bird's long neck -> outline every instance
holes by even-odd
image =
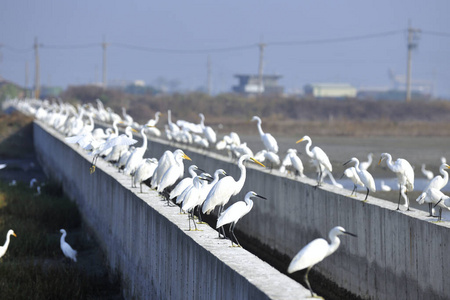
[[[393,168],[392,160],[392,156],[391,155],[387,155],[386,158],[386,163],[389,168],[393,171],[394,171]]]
[[[154,124],[156,125],[157,122],[158,124],[159,118],[159,113],[156,113],[155,116],[155,120]]]
[[[115,121],[114,120],[113,125],[114,131],[117,136],[119,133],[118,127],[117,124],[119,122]]]
[[[257,121],[257,127],[260,135],[264,135],[264,133],[262,129],[262,125],[261,127],[262,122],[259,118]]]
[[[440,172],[443,176],[444,182],[447,183],[449,179],[449,175],[448,172],[445,171],[445,166],[443,166],[440,168]]]
[[[340,244],[340,239],[335,235],[331,236],[331,235],[329,236],[331,243],[330,242],[328,252],[327,256],[328,256],[335,252],[338,248]]]
[[[64,232],[61,237],[60,241],[61,243],[65,242],[65,238],[67,234],[68,233]]]
[[[368,158],[368,165],[371,165],[372,163],[372,159],[373,161],[372,155],[369,155]]]
[[[10,240],[10,234],[7,234],[5,243],[3,247],[6,248],[9,246]]]
[[[313,157],[313,154],[310,149],[311,145],[312,145],[312,141],[310,140],[308,140],[306,146],[305,145],[305,150],[307,154],[309,157]]]
[[[359,169],[359,164],[360,164],[358,160],[353,161],[355,162],[355,168],[357,172],[361,172],[360,167]]]
[[[239,180],[235,183],[237,183],[236,188],[236,189],[233,195],[235,195],[239,193],[243,187],[244,184],[246,179],[246,168],[243,164],[243,161],[240,160],[238,164],[239,169],[241,170],[241,174]]]
[[[171,124],[172,123],[171,116],[171,112],[169,109],[168,114],[168,123]]]
[[[146,150],[147,148],[147,137],[145,133],[145,128],[142,128],[140,134],[141,132],[141,134],[143,138],[143,143],[142,148]]]
[[[190,167],[189,169],[189,173],[191,176],[193,178],[197,176],[196,172],[193,170],[195,169]]]

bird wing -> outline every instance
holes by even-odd
[[[75,261],[75,262],[77,261],[76,259],[77,251],[72,248],[67,242],[63,242],[65,243],[61,243],[61,248],[65,256]]]
[[[329,247],[328,242],[324,239],[320,238],[312,241],[299,251],[293,259],[290,264],[288,268],[288,273],[292,273],[312,266],[323,260],[327,256]]]
[[[279,149],[276,139],[269,133],[266,133],[261,137],[264,144],[267,149],[272,152],[277,153]]]
[[[374,179],[372,175],[367,171],[362,169],[359,175],[359,176],[361,180],[364,184],[364,186],[368,188],[371,192],[376,192],[376,188]]]
[[[210,213],[217,205],[221,205],[226,204],[234,192],[234,186],[237,182],[230,176],[226,176],[217,182],[208,194],[208,195],[203,205],[202,210],[203,213]]]
[[[332,166],[328,157],[326,153],[320,148],[316,146],[312,150],[315,159],[317,160],[331,172],[332,172]]]
[[[246,204],[244,201],[240,201],[235,203],[229,207],[223,212],[220,215],[217,222],[216,227],[217,228],[229,223],[236,222],[243,216],[248,213],[248,209]]]

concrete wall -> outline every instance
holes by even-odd
[[[121,274],[125,298],[130,299],[290,299],[306,298],[309,294],[308,290],[242,248],[231,248],[229,241],[216,238],[218,233],[206,225],[199,225],[202,231],[187,231],[188,223],[186,215],[180,215],[178,207],[168,207],[154,191],[139,194],[139,188],[130,189],[130,178],[120,174],[115,169],[99,159],[96,172],[91,175],[89,171],[91,157],[71,145],[66,145],[59,134],[36,121],[34,128],[34,141],[38,158],[47,174],[53,178],[60,180],[66,193],[76,201],[85,221],[95,234],[105,252],[111,268]]]
[[[255,164],[247,164],[247,180],[240,194],[232,199],[228,205],[243,198],[246,192],[252,190],[267,197],[268,201],[255,201],[252,211],[238,222],[239,229],[280,253],[292,257],[308,242],[319,237],[328,237],[329,230],[333,227],[339,225],[351,232],[357,234],[357,238],[346,236],[341,237],[341,246],[336,252],[315,267],[325,276],[347,290],[368,299],[450,299],[450,222],[435,223],[436,218],[428,218],[425,212],[416,210],[409,212],[395,210],[397,205],[387,201],[369,196],[368,202],[363,202],[361,193],[357,198],[348,196],[351,192],[326,184],[322,188],[315,189],[316,180],[288,178],[276,171],[264,170]],[[218,154],[207,154],[192,147],[178,145],[190,156],[195,164],[211,173],[218,168],[222,168],[235,177],[239,176],[240,172],[235,163]],[[159,157],[165,149],[176,149],[160,139],[152,139],[149,145],[148,157]]]
[[[315,189],[315,180],[286,178],[275,171],[271,173],[255,165],[248,165],[246,183],[241,193],[229,202],[241,200],[247,191],[252,190],[267,197],[268,201],[255,201],[252,211],[239,222],[238,227],[248,235],[257,239],[282,254],[292,257],[305,245],[314,238],[327,237],[330,229],[337,224],[358,235],[358,238],[343,236],[341,240],[341,247],[332,255],[314,268],[342,287],[364,298],[371,299],[448,299],[450,294],[450,272],[449,268],[450,232],[448,222],[434,223],[421,211],[406,212],[395,210],[397,205],[370,196],[367,202],[361,202],[362,194],[357,199],[348,196],[349,192],[329,185]],[[111,197],[121,193],[126,198],[134,199],[133,192],[129,191],[130,182],[124,182],[124,187],[117,187],[113,180],[125,179],[96,179],[99,173],[94,176],[88,176],[89,163],[84,161],[81,173],[77,173],[83,185],[88,185],[91,194],[88,199],[100,197],[96,190],[101,189]],[[183,146],[186,152],[198,166],[212,173],[218,168],[222,168],[235,177],[239,175],[239,171],[235,164],[222,156],[215,154],[207,154],[190,147]],[[149,218],[153,220],[154,216],[142,215],[139,204],[134,208],[121,203],[119,208],[114,206],[92,217],[95,219],[112,218],[111,209],[124,210],[128,214],[119,220],[139,232],[144,228],[152,229],[155,225],[130,221],[132,216],[140,221]],[[166,149],[174,150],[177,146],[158,139],[151,139],[146,157],[160,157]],[[35,146],[41,143],[43,133],[37,125]],[[130,235],[125,248],[132,247],[131,232],[123,230],[123,235]],[[157,246],[165,251],[169,251],[165,241]],[[148,244],[149,248],[158,242],[153,240]],[[67,146],[62,146],[61,152],[67,152]],[[87,200],[82,200],[79,205],[84,206]],[[100,222],[108,224],[114,221],[107,220]],[[181,232],[188,224],[181,224]],[[83,209],[88,215],[91,209]],[[121,259],[116,258],[118,264],[122,264]],[[220,242],[211,236],[211,241]],[[52,155],[47,159],[51,163]],[[191,235],[185,232],[179,235]],[[78,161],[75,157],[69,160]],[[106,230],[104,234],[112,234]],[[50,168],[55,168],[55,162]],[[64,170],[57,170],[59,174]]]

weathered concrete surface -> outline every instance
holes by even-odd
[[[276,171],[263,170],[255,164],[248,164],[246,182],[240,194],[230,200],[230,204],[244,198],[245,193],[251,190],[267,197],[268,201],[255,201],[252,211],[239,221],[239,229],[282,254],[292,257],[305,245],[315,238],[328,236],[328,231],[333,227],[339,225],[358,235],[358,238],[342,236],[340,248],[332,255],[314,268],[334,282],[353,293],[368,299],[450,299],[450,222],[435,223],[436,218],[429,218],[425,212],[417,210],[409,212],[395,210],[397,205],[387,201],[369,196],[368,201],[363,203],[361,193],[357,198],[348,196],[350,192],[327,184],[315,190],[316,181],[306,178],[297,179],[285,177]],[[173,145],[183,148],[195,164],[211,173],[218,168],[222,168],[235,178],[240,174],[236,164],[220,155],[212,154],[182,145]],[[164,150],[177,148],[168,146],[166,141],[152,138],[149,147],[148,157],[160,157]]]
[[[58,133],[36,121],[34,128],[34,140],[38,158],[47,174],[61,182],[66,193],[77,202],[84,219],[96,235],[106,253],[108,261],[113,270],[120,272],[124,285],[125,298],[150,299],[302,299],[310,295],[308,290],[245,250],[238,248],[231,248],[229,241],[218,239],[217,233],[207,225],[199,225],[202,231],[187,231],[188,223],[186,215],[180,215],[178,207],[168,207],[155,192],[147,190],[143,194],[139,194],[139,188],[130,188],[130,179],[99,159],[96,172],[90,176],[89,171],[91,157],[72,145],[66,145]]]

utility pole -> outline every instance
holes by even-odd
[[[108,46],[109,46],[108,42],[107,44],[104,37],[103,39],[102,45],[103,51],[103,71],[102,78],[103,88],[106,89],[107,85],[106,70],[107,61],[106,63],[106,56],[107,52],[106,51]]]
[[[34,49],[35,51],[35,85],[34,98],[39,99],[40,93],[40,81],[39,62],[39,55],[38,50],[39,46],[37,37],[35,37]]]
[[[263,90],[263,69],[264,53],[264,49],[266,45],[265,43],[259,43],[258,46],[259,46],[260,54],[259,62],[258,75],[258,88],[259,94],[262,94]]]
[[[408,28],[408,32],[407,53],[407,68],[406,89],[406,102],[410,102],[411,100],[411,75],[412,69],[411,71],[412,59],[412,50],[416,48],[418,43],[419,36],[418,35],[421,31],[420,29],[416,29],[411,27],[411,26],[409,21]]]
[[[29,88],[28,90],[29,82],[29,68],[28,61],[26,61],[25,68],[25,98],[28,98],[28,92]]]
[[[207,60],[207,91],[209,96],[211,96],[212,92],[212,81],[211,62],[210,55],[208,55]]]

